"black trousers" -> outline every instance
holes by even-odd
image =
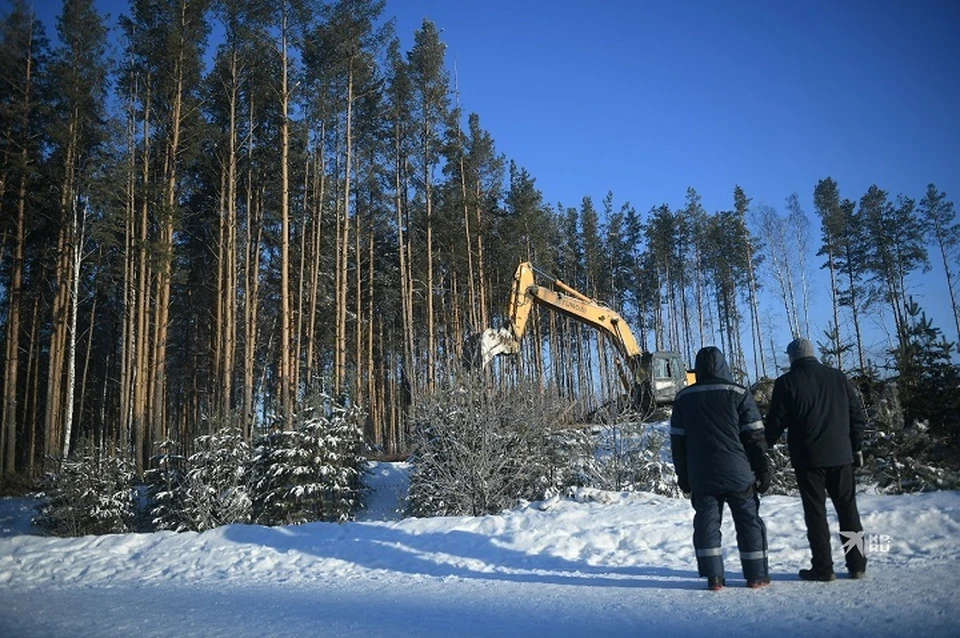
[[[808,539],[812,554],[812,570],[819,572],[833,572],[833,562],[826,508],[826,496],[829,495],[837,515],[840,532],[859,533],[861,542],[863,530],[856,501],[856,492],[853,465],[847,464],[839,466],[822,468],[795,468],[795,475],[802,502]],[[845,549],[845,563],[849,571],[862,571],[866,565],[863,543],[854,542],[858,536],[840,535],[841,542]]]

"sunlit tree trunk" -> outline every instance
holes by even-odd
[[[281,411],[283,415],[285,430],[291,430],[293,425],[293,405],[291,335],[292,326],[289,273],[290,265],[289,245],[290,237],[289,187],[290,117],[289,119],[290,97],[288,70],[290,62],[288,51],[288,26],[287,5],[284,1],[281,29],[281,56],[282,62],[280,95],[281,99],[281,194],[280,211],[281,219],[281,292],[280,334],[281,338],[280,367],[280,377]]]
[[[254,191],[253,160],[253,151],[255,144],[254,101],[251,99],[247,136],[247,171],[245,201],[246,221],[244,291],[243,303],[244,321],[243,408],[245,438],[250,442],[255,421],[255,394],[256,356],[258,340],[260,267],[263,227],[260,199]]]

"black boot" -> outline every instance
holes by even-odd
[[[708,578],[708,589],[711,591],[719,591],[723,589],[725,585],[725,578],[721,576],[712,576]]]
[[[836,576],[832,570],[828,571],[821,571],[810,569],[800,569],[799,574],[800,580],[809,581],[827,582],[835,580]]]

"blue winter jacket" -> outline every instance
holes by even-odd
[[[697,382],[681,390],[676,396],[671,418],[671,444],[674,464],[681,488],[688,487],[695,494],[717,494],[742,492],[755,484],[758,475],[768,472],[767,450],[762,419],[754,398],[748,389],[734,382],[722,353],[717,347],[709,346],[698,351],[695,367]]]

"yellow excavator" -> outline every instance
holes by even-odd
[[[621,315],[606,305],[581,293],[558,279],[550,277],[533,267],[530,262],[521,262],[516,270],[504,325],[500,329],[487,328],[480,337],[480,357],[482,366],[486,367],[496,356],[518,354],[534,304],[555,311],[591,326],[602,332],[613,342],[626,365],[620,367],[620,378],[639,410],[646,413],[654,407],[672,404],[677,392],[694,380],[679,353],[662,351],[648,352],[641,348],[628,324]],[[542,277],[538,284],[535,276]]]

